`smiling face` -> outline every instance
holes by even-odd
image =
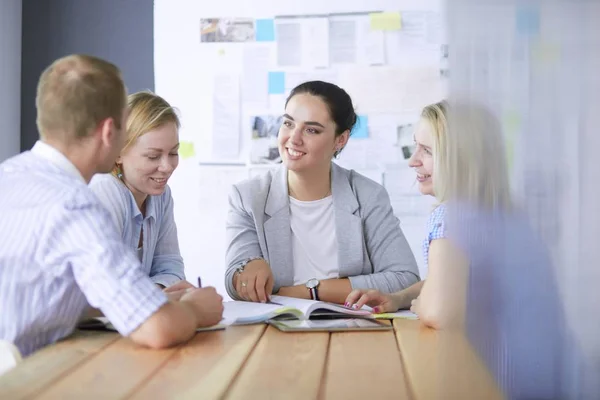
[[[159,195],[163,193],[169,178],[178,165],[179,160],[178,151],[179,145],[177,124],[169,122],[140,136],[119,158],[118,162],[121,166],[124,182],[134,195],[139,205],[143,202],[148,195]]]
[[[348,138],[348,131],[336,136],[336,124],[332,119],[327,105],[320,97],[305,93],[301,93],[293,96],[287,104],[278,136],[279,153],[285,166],[290,170],[296,172],[328,168],[335,151],[343,148]]]
[[[421,119],[414,134],[414,138],[416,146],[415,151],[409,160],[409,166],[413,168],[417,175],[417,180],[419,184],[419,189],[422,194],[427,195],[434,195],[433,184],[433,172],[434,168],[433,149],[433,141],[432,128],[429,122],[425,119]]]

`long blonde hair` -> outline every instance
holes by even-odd
[[[130,146],[136,142],[138,138],[148,132],[158,128],[168,123],[174,123],[179,129],[180,125],[180,121],[176,111],[166,100],[150,91],[141,91],[128,96],[128,103],[129,113],[126,124],[126,137],[125,144],[121,152],[122,155]],[[116,163],[111,174],[118,177],[120,173],[120,167]]]
[[[443,101],[423,108],[421,118],[430,123],[433,139],[433,186],[436,199],[441,203],[453,199],[462,200],[492,208],[510,208],[510,190],[502,130],[500,123],[492,113],[481,105],[462,101]]]

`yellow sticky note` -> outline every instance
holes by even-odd
[[[531,49],[532,57],[534,61],[540,64],[554,64],[560,59],[561,53],[560,49],[558,45],[554,43],[534,43]]]
[[[179,154],[183,160],[184,159],[194,157],[195,155],[194,142],[189,142],[184,141],[180,142],[179,150]]]
[[[373,13],[369,14],[370,20],[370,26],[372,30],[401,30],[401,12],[381,12],[379,13]]]

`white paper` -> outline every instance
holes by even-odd
[[[213,99],[213,118],[212,141],[212,156],[216,159],[238,159],[240,148],[240,93],[239,76],[231,74],[220,74],[215,76],[214,80]]]
[[[331,63],[336,65],[343,64],[376,65],[384,64],[385,60],[385,55],[384,36],[383,31],[372,30],[370,24],[369,16],[365,14],[363,15],[356,15],[334,16],[330,17],[330,35],[329,39],[330,47],[330,57]]]
[[[357,63],[363,65],[378,65],[385,64],[385,45],[384,32],[379,30],[372,30],[369,18],[367,15],[359,19],[358,28],[357,44],[359,49]]]
[[[316,17],[303,19],[302,24],[302,45],[303,59],[302,66],[308,68],[323,68],[329,66],[329,21],[327,17]]]
[[[437,67],[441,62],[441,46],[444,42],[443,37],[442,19],[440,14],[436,12],[414,11],[407,11],[402,13],[402,29],[394,31],[387,31],[385,41],[387,63],[394,65],[424,65]]]
[[[277,42],[277,62],[279,66],[285,67],[302,66],[302,26],[299,19],[295,18],[275,18],[275,25]]]
[[[277,62],[279,66],[286,67],[321,68],[328,67],[329,63],[329,22],[327,17],[297,17],[291,18],[283,17],[275,19],[275,23],[277,39]]]
[[[242,98],[244,106],[255,108],[267,108],[269,99],[268,94],[268,74],[271,58],[271,46],[260,46],[246,45],[243,52],[242,79]]]

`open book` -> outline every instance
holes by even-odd
[[[325,302],[293,298],[275,295],[271,297],[271,302],[267,303],[258,303],[239,301],[230,301],[224,303],[224,319],[230,321],[232,325],[237,325],[258,323],[265,322],[272,319],[280,319],[284,318],[304,320],[312,318],[326,316],[353,317],[372,318],[371,311],[366,309],[356,310],[339,305]]]

